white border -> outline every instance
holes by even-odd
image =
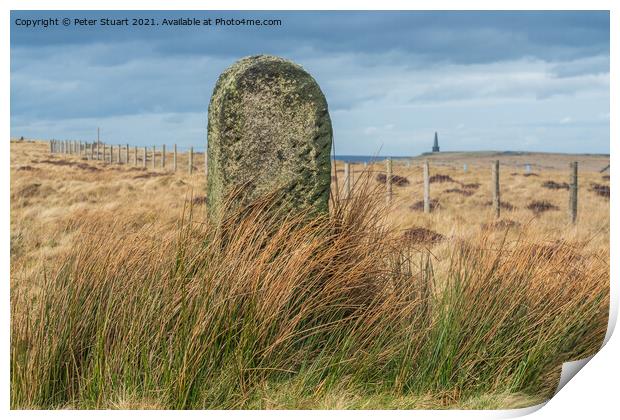
[[[617,117],[618,113],[616,76],[618,71],[618,34],[620,26],[620,2],[608,0],[570,1],[528,0],[499,2],[486,0],[471,1],[443,0],[429,1],[383,0],[377,3],[366,0],[336,2],[332,0],[297,1],[265,0],[260,2],[245,0],[232,2],[223,0],[203,1],[181,0],[173,2],[164,0],[132,0],[114,1],[92,0],[88,2],[73,0],[48,1],[42,0],[4,0],[1,5],[3,14],[0,23],[0,46],[3,63],[0,78],[1,94],[0,103],[0,126],[5,135],[1,157],[4,179],[0,185],[4,232],[4,239],[1,243],[1,262],[3,272],[1,310],[3,320],[2,337],[2,378],[0,393],[5,411],[9,409],[9,254],[10,208],[9,159],[10,117],[9,109],[10,75],[10,23],[10,10],[271,10],[460,10],[611,10],[611,70],[610,139],[618,139]],[[575,379],[571,381],[543,408],[531,415],[531,418],[611,418],[611,413],[618,413],[618,399],[617,395],[619,367],[618,355],[620,346],[617,337],[611,336],[607,344],[583,369]],[[332,411],[319,413],[332,417],[367,418],[378,416],[393,417],[473,418],[471,419],[514,417],[533,410],[476,411]],[[206,413],[202,411],[174,412],[175,411],[140,412],[141,414],[169,417],[203,417],[207,415],[212,418],[283,417],[314,418],[318,413],[310,411],[285,412],[213,411]],[[617,317],[618,288],[617,273],[618,250],[614,240],[618,233],[617,224],[611,219],[611,242],[612,312],[609,325],[614,325]],[[13,411],[8,414],[15,417],[64,416],[81,417],[87,413],[74,411],[49,411],[45,412]],[[86,414],[90,417],[133,416],[139,413],[94,411]],[[618,207],[616,195],[611,196],[611,214],[617,213]],[[611,161],[614,160],[616,145],[610,142]],[[614,169],[612,183],[618,185],[619,180]]]

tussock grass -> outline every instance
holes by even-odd
[[[524,241],[511,244],[493,242],[486,236],[453,245],[447,276],[436,278],[429,252],[398,246],[381,218],[380,194],[359,194],[343,204],[336,204],[330,217],[309,217],[305,214],[282,214],[269,196],[216,222],[196,221],[190,211],[174,229],[155,231],[148,225],[137,227],[121,219],[110,224],[93,221],[82,229],[74,249],[58,267],[44,273],[42,291],[36,299],[12,293],[11,400],[12,407],[125,407],[128,399],[167,408],[242,408],[263,406],[266,389],[283,386],[303,401],[312,396],[330,396],[335,388],[366,394],[388,393],[396,397],[431,394],[440,396],[440,405],[489,393],[549,393],[551,386],[540,381],[563,362],[596,352],[606,331],[608,266],[597,257],[576,261],[569,245],[557,244],[551,257]]]
[[[204,191],[204,174],[183,171],[135,180],[136,168],[88,161],[98,171],[84,170],[76,157],[59,157],[75,165],[54,165],[40,161],[60,159],[48,154],[45,143],[11,143],[11,407],[17,408],[511,408],[535,404],[549,397],[556,386],[561,363],[593,354],[602,343],[607,323],[609,268],[609,203],[584,187],[580,191],[579,224],[568,226],[564,211],[546,212],[536,217],[522,205],[510,212],[510,221],[493,221],[484,203],[489,197],[489,161],[471,162],[465,174],[459,161],[432,162],[432,174],[439,168],[459,183],[476,183],[481,186],[471,198],[441,193],[452,184],[434,183],[430,193],[442,201],[429,216],[409,209],[422,195],[420,164],[404,165],[394,161],[394,170],[412,182],[395,190],[391,208],[385,208],[384,186],[376,185],[374,174],[385,167],[382,162],[369,165],[367,175],[356,171],[353,198],[332,201],[330,217],[314,218],[306,214],[279,214],[273,200],[267,197],[216,222],[205,220],[204,204],[187,191]],[[545,190],[534,178],[511,177],[503,170],[502,199],[519,204],[535,199],[562,205],[565,192]],[[402,241],[406,231],[419,226],[444,236],[444,241],[417,243]],[[580,164],[580,183],[600,182],[600,158],[583,157],[589,164]],[[557,158],[557,170],[542,168],[541,177],[565,180],[567,163]]]

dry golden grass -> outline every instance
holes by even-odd
[[[609,157],[605,156],[546,154],[534,154],[518,156],[487,153],[442,153],[408,160],[393,159],[393,175],[406,177],[409,182],[406,186],[393,186],[393,202],[388,219],[389,224],[404,233],[410,228],[421,227],[443,235],[447,239],[443,242],[422,244],[430,247],[437,258],[437,270],[443,267],[452,244],[459,241],[466,241],[483,233],[501,236],[508,230],[508,241],[524,236],[533,242],[552,245],[556,241],[563,241],[576,247],[581,251],[597,255],[609,262],[609,200],[592,191],[591,184],[609,185],[609,181],[599,171],[609,164]],[[569,163],[573,161],[579,161],[579,180],[578,223],[574,226],[569,222],[568,207],[569,192],[565,189],[553,190],[542,187],[544,181],[569,182]],[[457,182],[431,182],[431,200],[438,200],[440,207],[429,215],[411,209],[412,204],[423,201],[423,181],[422,164],[428,158],[430,165],[430,176],[447,175]],[[491,165],[496,159],[500,160],[501,201],[515,207],[511,210],[501,209],[500,225],[488,230],[498,222],[494,219],[491,204]],[[354,176],[352,184],[357,188],[367,182],[377,184],[376,175],[385,174],[386,166],[385,161],[377,161],[366,168],[360,162],[353,166]],[[559,208],[538,215],[526,207],[533,201],[547,201]],[[333,181],[337,176],[339,191],[343,191],[344,168],[342,162],[338,162],[332,174]],[[531,163],[533,176],[524,176],[524,163]],[[473,193],[470,197],[449,190],[465,190]],[[464,163],[468,166],[466,173],[463,168]],[[471,188],[472,184],[479,187]]]
[[[179,170],[176,175],[159,168],[153,170],[150,165],[146,168],[90,161],[71,155],[51,155],[45,142],[11,142],[11,265],[12,287],[26,287],[36,289],[36,285],[20,279],[33,279],[33,275],[51,262],[61,260],[72,251],[76,236],[85,232],[93,221],[112,225],[120,220],[131,220],[135,226],[152,225],[153,230],[173,228],[180,218],[184,207],[193,196],[205,196],[204,156],[194,155],[195,172],[190,177],[187,166],[187,154],[179,154]],[[167,171],[171,171],[172,154],[167,153]]]
[[[293,214],[286,224],[272,219],[260,210],[216,226],[206,222],[203,201],[205,178],[203,171],[173,173],[48,154],[43,142],[11,142],[12,407],[204,408],[504,408],[531,405],[549,397],[556,385],[561,362],[593,353],[605,334],[609,273],[609,201],[589,190],[590,183],[608,184],[596,170],[608,164],[606,158],[581,156],[579,224],[568,224],[567,191],[542,188],[544,181],[566,182],[569,156],[502,157],[502,199],[516,208],[502,213],[503,225],[495,226],[488,206],[491,156],[433,155],[430,175],[448,175],[458,182],[432,183],[431,194],[441,206],[429,216],[409,208],[422,198],[421,161],[395,162],[393,174],[408,177],[409,186],[393,188],[395,195],[389,210],[376,202],[384,202],[382,186],[376,187],[375,176],[384,166],[375,163],[365,175],[359,175],[351,202],[332,203],[332,217],[302,228]],[[417,226],[442,234],[443,240],[426,241],[426,233],[414,244],[404,242],[403,232]],[[538,177],[516,175],[518,159],[545,164]],[[547,200],[561,209],[536,215],[525,207],[534,200]],[[474,192],[469,195],[446,191],[455,188]],[[461,168],[464,160],[470,165],[466,174]],[[191,218],[185,212],[193,201]]]

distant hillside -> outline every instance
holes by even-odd
[[[452,152],[424,153],[411,159],[414,161],[423,160],[428,160],[437,164],[456,164],[454,163],[475,165],[480,164],[489,164],[495,160],[499,160],[502,166],[520,167],[529,164],[533,170],[540,169],[548,169],[563,170],[567,168],[569,163],[575,161],[579,162],[580,170],[591,171],[600,171],[611,163],[609,154],[579,154],[557,153],[534,152],[520,151],[477,151],[473,152],[459,151],[450,151]]]

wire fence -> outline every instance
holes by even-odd
[[[148,147],[144,146],[131,146],[127,144],[109,144],[100,141],[90,142],[85,142],[73,140],[49,140],[49,150],[51,154],[70,155],[75,155],[87,160],[99,161],[111,164],[121,164],[150,169],[163,169],[175,172],[182,170],[182,168],[191,174],[199,170],[196,160],[199,155],[204,157],[204,174],[208,172],[207,150],[198,151],[191,147],[181,147],[175,144],[170,147],[166,145]]]
[[[192,174],[198,170],[195,159],[198,154],[204,157],[204,173],[208,175],[208,162],[206,150],[198,152],[192,147],[181,148],[176,143],[170,147],[166,145],[148,147],[144,146],[114,145],[98,141],[92,143],[72,140],[49,140],[49,150],[51,154],[70,155],[77,155],[87,160],[100,161],[112,164],[122,164],[145,168],[170,170],[174,172],[180,171],[182,165],[187,173]],[[570,223],[577,223],[578,195],[578,162],[571,162],[569,166],[568,201],[568,212]],[[393,199],[393,184],[398,181],[398,176],[393,174],[393,160],[389,157],[385,162],[385,170],[372,170],[367,162],[362,163],[364,168],[361,172],[366,174],[377,173],[384,176],[385,186],[385,195],[387,203],[391,203]],[[500,217],[502,208],[500,182],[500,162],[496,159],[490,167],[490,182],[492,194],[492,207],[496,218]],[[422,166],[422,174],[424,188],[423,211],[429,214],[432,210],[432,202],[430,186],[431,180],[431,165],[427,159]],[[352,196],[354,186],[353,179],[355,173],[352,163],[344,161],[342,191],[338,195],[343,199],[348,199]],[[531,165],[526,163],[525,172],[530,173]],[[468,164],[463,164],[463,171],[468,172]],[[336,183],[338,170],[334,164]],[[370,163],[374,166],[378,161]],[[410,161],[405,163],[410,166]]]

